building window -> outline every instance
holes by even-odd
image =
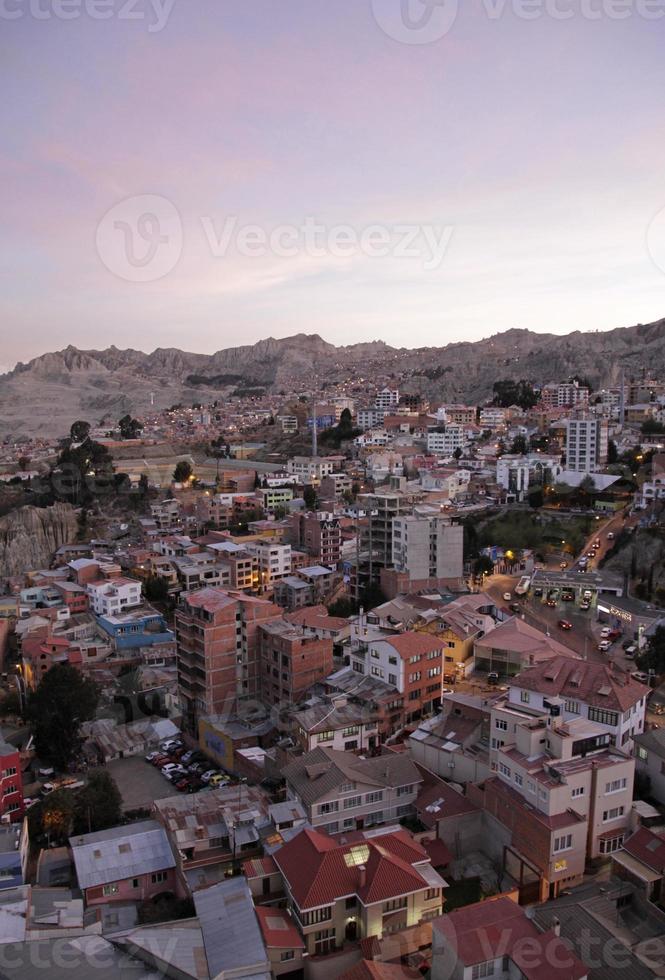
[[[495,721],[495,728],[502,731],[508,731],[508,722],[504,719],[497,718]]]
[[[572,846],[572,834],[567,834],[554,839],[553,851],[556,853],[562,851],[570,849]]]
[[[340,785],[339,790],[340,793],[344,793],[349,792],[355,790],[356,786],[355,782],[348,782]]]
[[[334,813],[338,812],[339,807],[339,803],[336,799],[319,805],[319,814],[327,814]]]
[[[606,795],[624,790],[626,789],[627,785],[627,777],[622,778],[613,780],[605,784],[605,793]]]
[[[530,692],[523,689],[520,693],[520,701],[523,703],[528,703],[530,699]]]
[[[323,955],[335,949],[335,938],[336,934],[334,929],[327,929],[315,933],[315,954],[319,955]]]
[[[621,848],[623,843],[623,833],[613,838],[607,839],[601,839],[600,844],[600,854],[609,854],[613,853]]]
[[[580,702],[573,700],[564,700],[564,710],[570,713],[575,714],[580,714]]]
[[[424,897],[425,901],[430,901],[440,896],[440,890],[436,888],[432,888],[427,890]]]
[[[342,733],[344,737],[357,735],[359,730],[359,726],[351,726],[344,729]]]
[[[406,908],[408,903],[408,897],[399,897],[401,898],[396,898],[383,903],[382,910],[384,914],[392,912],[401,909]]]
[[[487,977],[493,976],[495,971],[495,961],[488,961],[486,962],[474,965],[472,969],[472,980],[480,980]]]
[[[293,960],[295,955],[293,950],[286,950],[288,951],[283,951],[280,955],[281,962]]]
[[[381,802],[383,799],[383,791],[374,791],[367,794],[366,793],[365,800],[367,804]]]
[[[623,805],[616,807],[612,808],[603,812],[603,822],[608,822],[619,818],[624,815],[624,806]]]
[[[589,707],[588,712],[588,719],[608,726],[609,727],[616,727],[618,723],[618,713],[615,712],[593,707]]]
[[[406,785],[397,787],[397,796],[400,797],[406,795],[412,795],[414,791],[414,787],[411,783],[411,785]]]
[[[135,889],[139,888],[139,879],[135,877],[132,881],[132,888]]]
[[[585,788],[582,786],[578,787],[574,787],[571,792],[571,798],[578,798],[584,796],[585,792]]]
[[[299,916],[303,925],[308,926],[325,921],[329,921],[332,917],[332,910],[331,905],[306,912]]]
[[[502,762],[500,762],[498,767],[501,774],[511,779],[511,769]]]
[[[153,884],[157,884],[166,882],[168,876],[166,871],[161,871],[152,874],[151,879]]]
[[[349,797],[344,800],[343,805],[344,809],[348,809],[355,808],[360,806],[362,802],[362,796],[352,796],[354,797]]]
[[[516,772],[514,775],[514,778],[515,784],[521,787],[523,784],[523,779],[522,775]]]
[[[321,743],[322,742],[326,742],[334,740],[334,731],[326,731],[317,734],[317,742]]]
[[[118,887],[117,883],[112,883],[103,886],[103,895],[106,897],[114,895],[118,893]]]

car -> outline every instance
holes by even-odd
[[[162,751],[167,752],[183,747],[183,743],[177,739],[169,739],[161,742],[160,747]]]
[[[631,673],[631,677],[641,683],[645,684],[649,684],[649,675],[642,671],[635,671]]]
[[[207,765],[201,762],[194,762],[187,767],[189,772],[196,775],[202,773],[206,771]]]
[[[579,607],[581,610],[585,610],[585,611],[590,609],[590,602],[587,600],[582,600],[580,603]]]
[[[162,775],[169,781],[174,783],[188,777],[188,773],[184,770],[177,766],[174,770],[162,771]]]
[[[574,593],[570,592],[564,592],[561,596],[562,601],[567,602],[572,602],[576,599]]]
[[[557,602],[556,599],[552,598],[548,598],[546,601],[546,605],[551,608],[555,608],[557,606]]]
[[[511,601],[512,597],[512,596],[511,592],[505,592],[503,595],[503,600],[509,602]]]
[[[521,610],[521,606],[516,602],[512,602],[509,607],[512,612],[519,613]]]
[[[607,539],[609,540],[613,540],[615,536],[614,532],[611,531],[607,533]]]
[[[179,780],[173,783],[176,789],[180,792],[184,792],[188,791],[191,784],[191,779],[188,777],[184,777]]]
[[[622,629],[614,628],[609,631],[608,637],[609,639],[614,640],[618,639],[622,634]]]
[[[30,808],[40,801],[36,798],[32,798],[28,797],[23,799],[24,807],[26,810]]]
[[[601,543],[600,538],[596,538],[594,545],[595,548],[599,548]]]
[[[559,566],[561,570],[565,570],[568,566],[568,563],[565,561],[561,561]]]
[[[212,777],[218,774],[217,770],[212,769],[206,771],[201,774],[200,778],[203,783],[208,783]]]
[[[186,772],[182,767],[170,760],[158,766],[164,775],[165,774],[170,772],[179,771]]]
[[[192,749],[184,752],[180,760],[186,764],[192,761],[195,752],[196,751]]]
[[[598,650],[602,652],[607,652],[610,648],[612,644],[608,639],[601,639],[598,645]]]
[[[162,754],[154,750],[145,756],[145,761],[151,763],[155,761],[155,760]]]
[[[229,782],[230,778],[227,774],[217,773],[208,780],[208,785],[213,786],[218,786],[223,784]]]
[[[558,627],[563,630],[572,630],[573,626],[570,622],[564,619],[558,620]]]
[[[592,559],[595,557],[595,553],[593,551],[589,551],[588,553],[587,551],[586,558],[588,559]]]
[[[627,659],[634,659],[635,655],[636,655],[637,649],[635,645],[630,646],[625,648],[625,655]]]
[[[539,587],[538,587],[533,590],[533,595],[536,597],[542,597],[543,593],[543,589]]]
[[[601,638],[605,638],[605,639],[609,638],[612,632],[612,628],[608,626],[606,626],[601,629],[600,634]]]
[[[168,755],[158,754],[152,761],[152,765],[158,768],[172,761]]]
[[[487,679],[489,684],[498,684],[499,680],[499,675],[496,671],[492,671],[488,673]]]
[[[207,788],[199,779],[190,779],[189,784],[187,790],[188,793],[193,793],[197,792],[202,789]]]

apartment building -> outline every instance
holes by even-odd
[[[142,603],[142,589],[140,581],[121,577],[115,577],[111,579],[102,579],[91,582],[86,586],[91,609],[96,615],[103,616],[116,615],[127,609],[138,606]]]
[[[312,956],[321,956],[370,937],[381,938],[430,921],[441,913],[443,903],[442,890],[447,884],[433,868],[427,852],[407,831],[402,830],[343,843],[321,832],[305,828],[275,853],[274,861],[281,875],[288,910],[304,941],[307,953]]]
[[[381,408],[374,407],[370,408],[359,409],[357,415],[357,426],[363,430],[368,430],[376,427],[382,425],[387,410]]]
[[[0,818],[4,820],[17,821],[23,818],[24,812],[23,786],[20,753],[16,747],[2,740],[0,744]]]
[[[481,409],[479,420],[479,425],[484,429],[497,429],[505,427],[507,416],[506,409],[494,406],[487,406]]]
[[[305,457],[297,456],[289,459],[287,463],[287,472],[306,483],[319,483],[323,478],[333,473],[334,465],[331,460],[321,457]]]
[[[368,516],[366,522],[360,529],[362,551],[367,554],[372,566],[376,568],[389,567],[393,565],[393,555],[392,551],[393,537],[392,527],[394,518],[412,513],[414,503],[422,499],[422,494],[406,493],[406,480],[395,478],[389,488],[379,490],[372,494],[364,494],[358,497],[358,503]]]
[[[419,587],[418,583],[427,583],[431,580],[452,579],[462,578],[463,572],[463,525],[453,525],[448,518],[440,516],[413,515],[394,517],[392,524],[392,556],[395,569],[408,575],[415,588]]]
[[[430,454],[446,456],[451,456],[458,449],[463,449],[467,443],[466,428],[464,425],[450,422],[443,426],[438,426],[428,431],[427,438],[427,450]]]
[[[352,700],[347,695],[334,695],[328,698],[323,698],[294,713],[291,717],[298,742],[305,752],[310,752],[322,744],[337,751],[356,752],[371,752],[379,745],[378,724],[378,710],[372,709],[369,705]]]
[[[580,386],[577,380],[569,382],[557,383],[544,385],[541,391],[541,404],[544,409],[549,410],[560,408],[572,408],[579,407],[584,408],[588,405],[590,392],[588,388]]]
[[[445,417],[447,421],[461,425],[466,426],[475,424],[477,411],[475,406],[467,406],[459,404],[447,404],[443,406],[445,413]]]
[[[169,533],[177,530],[182,527],[182,517],[181,506],[178,500],[171,498],[150,505],[151,516],[159,531]]]
[[[190,732],[195,733],[200,716],[223,713],[225,706],[239,698],[258,697],[260,689],[259,625],[282,619],[282,611],[272,603],[235,591],[206,588],[182,598],[175,615],[178,656],[178,684],[185,725]]]
[[[582,717],[569,721],[563,719],[563,699],[554,697],[548,700],[545,715],[538,718],[523,716],[496,751],[496,775],[483,783],[485,812],[495,849],[502,848],[504,868],[537,900],[557,897],[561,888],[580,883],[587,860],[611,854],[621,846],[630,820],[634,775],[634,760],[611,745],[611,737],[602,725]]]
[[[644,733],[646,706],[649,688],[635,680],[629,673],[612,664],[575,661],[565,657],[556,658],[524,670],[511,681],[508,697],[508,707],[514,706],[532,713],[545,712],[550,701],[557,697],[562,699],[562,716],[565,722],[581,719],[599,724],[611,737],[611,743],[627,752],[631,752],[634,736]]]
[[[517,455],[504,455],[497,460],[496,469],[496,482],[518,501],[523,500],[527,494],[529,486],[530,468],[529,461],[526,457]]]
[[[391,753],[373,758],[361,758],[348,752],[340,752],[328,747],[333,741],[333,731],[327,730],[317,736],[317,747],[285,766],[283,770],[289,798],[297,801],[305,808],[309,822],[315,827],[333,833],[357,830],[386,823],[396,822],[415,813],[415,802],[423,779],[418,769],[406,754]]]
[[[260,662],[260,697],[265,704],[293,704],[303,697],[311,686],[327,677],[333,671],[333,644],[331,639],[307,635],[300,629],[285,620],[275,620],[258,626],[258,639]]]
[[[291,515],[291,539],[293,546],[299,550],[303,550],[318,563],[331,568],[335,568],[341,559],[342,539],[342,533],[340,521],[334,514],[325,512],[305,512]]]
[[[398,389],[391,389],[387,387],[377,393],[375,400],[375,406],[386,411],[396,408],[399,404],[400,398],[400,394]]]
[[[566,469],[570,471],[591,474],[603,468],[607,464],[608,442],[608,420],[582,412],[576,412],[564,421],[566,435],[565,440]]]
[[[258,585],[261,590],[291,574],[292,558],[290,544],[280,544],[270,540],[260,540],[247,543],[247,551],[256,557],[257,563],[259,580]]]
[[[355,634],[347,647],[350,665],[357,674],[366,674],[386,682],[403,695],[407,720],[418,718],[424,713],[440,707],[445,661],[446,643],[437,636],[421,632],[408,631],[398,634],[387,636],[380,631],[365,631]]]
[[[283,512],[288,511],[290,503],[293,499],[293,492],[291,488],[285,487],[266,487],[257,489],[255,495],[261,507],[266,514],[274,515]]]

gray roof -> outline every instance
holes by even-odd
[[[250,890],[244,878],[233,878],[194,894],[194,904],[202,933],[210,977],[214,978],[231,970],[236,977],[246,977],[258,975],[270,975],[270,966],[256,915]]]
[[[59,937],[55,939],[6,944],[2,946],[2,962],[0,966],[0,979],[8,980],[43,980],[46,974],[50,980],[105,980],[157,980],[158,972],[119,950],[101,936],[89,935],[72,938]]]
[[[665,729],[650,729],[650,730],[634,736],[634,742],[638,745],[648,750],[653,752],[660,757],[665,758]]]
[[[408,756],[403,754],[390,754],[364,759],[349,753],[318,747],[286,766],[282,773],[287,782],[293,787],[298,796],[306,805],[314,803],[334,791],[344,783],[352,782],[362,785],[382,787],[394,787],[422,783],[422,775]]]
[[[71,838],[70,842],[80,888],[84,889],[161,870],[175,868],[175,860],[164,829],[157,821],[147,820],[128,826],[122,826],[99,832]]]

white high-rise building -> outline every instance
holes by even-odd
[[[608,425],[606,420],[583,413],[577,413],[565,421],[566,431],[566,470],[583,473],[593,473],[604,467],[607,461],[608,441]]]

